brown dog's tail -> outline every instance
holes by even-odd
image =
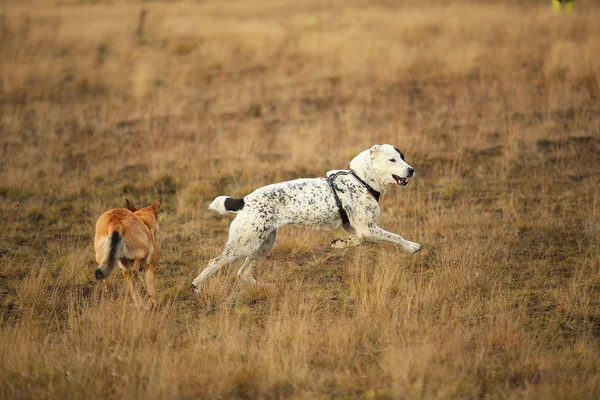
[[[95,279],[100,279],[107,278],[110,274],[114,268],[117,262],[117,255],[120,245],[122,241],[122,236],[119,230],[114,230],[107,239],[108,241],[107,245],[108,249],[107,253],[104,258],[100,266],[96,269],[95,274]]]

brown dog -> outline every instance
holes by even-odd
[[[143,270],[147,294],[150,298],[152,306],[156,306],[155,293],[155,268],[158,258],[158,251],[155,238],[159,227],[157,220],[161,202],[160,196],[151,206],[137,210],[127,198],[127,208],[116,208],[108,211],[101,215],[96,223],[94,245],[96,260],[99,265],[95,272],[96,279],[104,279],[108,277],[116,265],[120,267],[130,293],[137,307],[142,306],[142,302],[135,288],[135,283],[131,273]]]

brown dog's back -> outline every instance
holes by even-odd
[[[96,279],[108,277],[117,263],[119,259],[124,258],[132,260],[137,259],[146,259],[151,251],[154,244],[154,240],[148,227],[134,213],[127,209],[123,208],[115,208],[104,213],[98,220],[96,224],[94,246],[96,257],[99,267],[96,271]]]
[[[127,208],[116,208],[108,211],[101,215],[96,224],[94,246],[97,261],[99,265],[95,272],[96,279],[102,279],[108,277],[116,265],[120,266],[131,296],[138,307],[143,304],[135,287],[135,281],[132,277],[132,271],[143,271],[146,290],[153,306],[156,306],[155,289],[155,269],[158,259],[158,251],[155,240],[158,229],[158,215],[160,208],[161,200],[160,196],[151,206],[138,209],[127,199]]]

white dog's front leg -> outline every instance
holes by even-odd
[[[400,246],[406,251],[410,253],[414,253],[421,249],[421,245],[420,244],[406,240],[399,235],[394,233],[389,232],[382,229],[377,226],[370,227],[360,230],[357,229],[359,236],[363,237],[366,240],[376,242],[383,242],[395,244]]]

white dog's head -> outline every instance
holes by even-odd
[[[415,170],[408,164],[404,160],[404,156],[402,152],[390,144],[376,145],[369,149],[362,152],[353,159],[350,163],[350,168],[354,170],[361,176],[375,183],[382,192],[387,186],[394,184],[401,186],[405,186],[409,183],[408,179],[414,176]]]

